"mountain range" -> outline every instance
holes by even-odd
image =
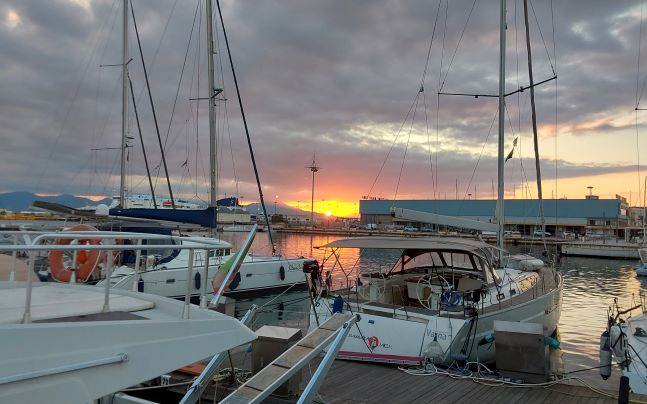
[[[28,192],[7,192],[5,193],[0,193],[0,209],[4,209],[16,212],[25,211],[29,210],[33,202],[36,200],[62,204],[74,208],[79,208],[90,205],[95,206],[102,203],[109,205],[111,201],[111,198],[106,198],[98,201],[94,201],[87,198],[67,194],[48,196],[40,196],[36,194]]]
[[[0,209],[4,209],[15,212],[28,211],[35,200],[57,203],[74,208],[80,208],[86,206],[95,206],[99,204],[111,205],[111,198],[106,198],[98,201],[94,201],[83,197],[66,194],[47,196],[40,196],[36,194],[28,192],[18,192],[12,192],[0,193]],[[310,212],[291,207],[277,202],[276,206],[272,203],[266,203],[267,212],[270,216],[275,213],[286,215],[309,215]],[[252,203],[244,206],[250,214],[257,214],[262,212],[260,203]],[[321,218],[323,215],[315,213],[315,218]]]

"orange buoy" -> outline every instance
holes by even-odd
[[[76,268],[66,266],[64,251],[50,251],[49,256],[50,271],[53,279],[60,282],[69,282],[72,277],[72,272],[76,271],[76,278],[77,282],[86,283],[92,273],[103,259],[105,255],[102,251],[94,250],[79,250],[76,255]],[[89,225],[81,224],[64,231],[74,232],[87,231],[97,231],[97,229]],[[98,239],[86,239],[88,240],[79,239],[77,244],[88,245],[97,245],[102,242]],[[68,245],[74,240],[70,239],[59,239],[55,244],[62,245]]]

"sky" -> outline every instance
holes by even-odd
[[[310,210],[312,174],[308,168],[316,157],[315,211],[341,216],[356,216],[361,198],[412,199],[492,198],[496,187],[497,98],[442,95],[438,92],[488,95],[498,93],[499,2],[495,0],[325,1],[298,0],[239,1],[220,1],[265,200]],[[121,67],[121,17],[122,0],[56,0],[51,2],[6,0],[0,6],[0,173],[0,192],[15,191],[105,196],[119,194],[119,149],[121,133]],[[646,8],[638,1],[567,1],[533,0],[529,16],[535,82],[558,78],[535,87],[543,197],[582,198],[591,191],[602,198],[625,197],[634,205],[641,204],[644,176],[647,112],[635,110],[636,105],[647,108],[643,95],[647,74],[647,25],[641,24]],[[209,146],[207,121],[207,66],[204,1],[134,1],[133,6],[173,192],[181,197],[208,200]],[[218,196],[240,196],[244,203],[257,201],[259,197],[217,10],[214,15],[216,87],[224,90],[217,98]],[[537,198],[529,90],[506,97],[505,151],[515,150],[505,167],[506,198]],[[157,195],[168,195],[159,145],[132,18],[129,14],[130,73],[145,148]],[[507,2],[506,93],[529,85],[522,0]],[[150,193],[132,101],[128,113],[128,190],[134,193]]]

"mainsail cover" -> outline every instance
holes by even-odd
[[[216,207],[209,207],[205,209],[162,209],[140,208],[114,208],[109,210],[109,216],[116,216],[154,220],[175,222],[193,224],[199,225],[205,227],[214,227],[216,222]]]

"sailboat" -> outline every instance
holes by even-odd
[[[505,31],[505,0],[501,0],[500,19],[498,182],[497,224],[474,222],[472,227],[497,232],[498,246],[492,246],[480,240],[431,237],[414,238],[404,237],[361,237],[337,240],[318,247],[324,254],[323,262],[330,262],[330,269],[322,268],[325,278],[313,272],[311,282],[313,303],[310,319],[312,325],[322,323],[334,313],[345,312],[359,313],[361,318],[339,352],[339,356],[347,359],[387,363],[410,364],[430,363],[445,365],[470,362],[491,363],[495,361],[494,336],[494,323],[498,320],[541,324],[545,336],[551,335],[556,329],[561,313],[563,279],[556,270],[529,256],[509,254],[504,248],[504,208],[503,165],[504,161]],[[335,288],[332,273],[345,249],[394,251],[398,257],[386,271],[360,274],[357,279],[346,278],[342,288]],[[393,215],[415,216],[416,221],[434,223],[451,219],[428,213],[396,210]],[[454,219],[453,224],[468,226],[464,220]]]
[[[208,74],[207,87],[209,98],[210,170],[210,204],[206,209],[189,209],[176,207],[171,194],[171,208],[165,207],[160,209],[147,207],[130,208],[126,206],[125,177],[125,161],[127,109],[127,79],[128,75],[127,20],[124,21],[123,81],[122,116],[122,164],[120,194],[115,200],[120,202],[119,206],[109,209],[108,216],[123,218],[194,223],[211,229],[211,238],[191,237],[184,241],[197,248],[201,245],[210,253],[197,252],[195,259],[207,268],[207,279],[200,279],[199,273],[190,281],[192,285],[187,285],[186,276],[189,259],[187,251],[180,251],[169,260],[156,260],[144,273],[139,274],[132,267],[125,265],[114,271],[110,283],[116,288],[141,291],[169,297],[180,297],[189,286],[194,297],[198,297],[202,282],[212,283],[218,267],[231,258],[232,248],[230,244],[215,238],[218,207],[216,196],[216,139],[215,106],[217,90],[214,84],[213,43],[213,28],[212,15],[208,12],[207,19]],[[313,266],[313,261],[303,257],[285,257],[277,254],[269,256],[247,255],[235,279],[229,286],[227,294],[242,297],[255,294],[264,294],[288,289],[305,289],[307,284],[303,272],[303,268]],[[219,248],[213,248],[212,242],[220,243]],[[154,194],[148,204],[155,203]]]

